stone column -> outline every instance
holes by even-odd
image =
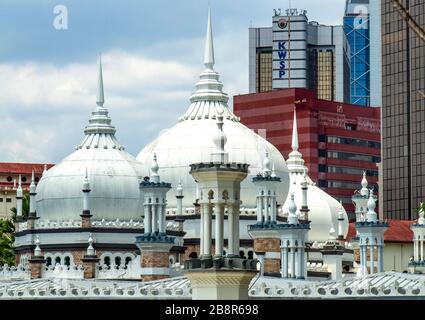
[[[156,204],[152,204],[152,233],[156,233],[158,230],[158,205]]]
[[[223,243],[224,239],[223,234],[224,230],[224,217],[225,205],[223,204],[218,204],[217,206],[216,204],[215,221],[215,258],[219,258],[223,256]]]
[[[282,255],[282,270],[281,274],[282,278],[288,278],[288,248],[284,246],[281,247]]]
[[[300,244],[297,249],[298,266],[298,272],[297,277],[298,279],[302,279],[304,278],[303,267],[303,248]]]
[[[381,241],[378,246],[378,273],[383,272],[383,245]]]
[[[418,254],[418,239],[416,238],[413,239],[414,249],[414,261],[417,262],[419,261]]]
[[[212,222],[212,205],[208,203],[204,204],[203,205],[203,216],[204,214],[203,221],[204,225],[203,229],[204,233],[203,242],[204,247],[203,248],[203,254],[204,258],[211,258],[211,245],[212,241],[211,236]]]
[[[158,231],[161,235],[161,233],[165,233],[165,222],[163,212],[163,205],[161,204],[157,204],[158,220],[158,225],[159,223],[158,229]]]
[[[264,207],[265,205],[264,212],[264,222],[267,223],[269,222],[270,213],[269,210],[269,198],[266,194],[264,197]]]
[[[296,266],[295,262],[296,257],[295,256],[295,248],[296,248],[294,244],[292,244],[290,248],[291,252],[291,276],[292,278],[296,278],[295,267]]]
[[[271,201],[272,201],[271,206],[271,210],[272,214],[271,219],[273,222],[276,222],[277,218],[275,217],[277,216],[276,197],[274,196],[272,196]]]
[[[259,225],[262,221],[261,203],[261,199],[257,194],[256,204],[257,204],[256,208],[257,214],[257,222]]]
[[[259,197],[259,209],[261,218],[261,222],[265,222],[264,214],[263,209],[264,209],[263,202],[263,197],[261,194]]]
[[[232,237],[231,235],[233,246],[233,254],[238,257],[239,256],[240,242],[240,232],[239,228],[240,214],[240,205],[241,204],[237,203],[232,206],[231,206],[233,213],[232,218],[233,216],[233,228],[228,230],[230,231],[228,232],[232,232]]]
[[[424,239],[422,239],[424,238],[420,239],[420,261],[424,261],[425,260],[424,257]]]
[[[31,259],[28,260],[30,269],[31,277],[31,279],[41,279],[43,275],[43,270],[45,266],[46,260],[45,260],[43,255],[39,255],[41,256],[32,256]]]
[[[234,257],[238,256],[239,247],[238,249],[235,237],[235,230],[239,231],[239,225],[238,221],[237,210],[235,210],[235,204],[232,204],[228,206],[228,232],[227,236],[228,242],[228,251],[227,256],[230,257]],[[258,218],[258,214],[257,217]],[[258,223],[258,219],[257,220]]]
[[[166,219],[166,205],[165,203],[161,206],[162,208],[162,213],[163,227],[163,231],[162,231],[165,236],[166,232],[166,228],[167,226]]]
[[[374,272],[374,246],[372,243],[370,246],[370,274],[373,274]]]
[[[152,206],[149,204],[145,204],[145,208],[144,213],[145,214],[144,221],[144,232],[145,234],[152,233]]]
[[[200,214],[200,238],[199,236],[200,241],[199,252],[199,256],[205,255],[204,254],[204,248],[205,244],[204,237],[205,239],[204,228],[204,207],[201,207]],[[198,207],[200,207],[199,205]],[[196,210],[196,207],[195,208]]]

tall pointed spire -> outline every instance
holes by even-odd
[[[297,123],[296,114],[296,110],[294,106],[294,119],[293,123],[292,142],[292,150],[289,154],[287,162],[287,166],[290,173],[294,173],[303,174],[306,168],[304,164],[305,162],[303,158],[302,159],[302,155],[298,150],[299,146],[298,135]]]
[[[294,117],[293,124],[292,141],[292,146],[291,146],[294,151],[298,151],[299,146],[298,137],[297,122],[296,113],[296,109],[294,106]]]
[[[101,107],[103,107],[104,103],[104,93],[103,80],[102,63],[102,59],[100,54],[99,56],[99,71],[98,78],[97,91],[97,95],[96,104]]]
[[[209,6],[208,14],[208,18],[207,29],[205,46],[204,59],[204,64],[206,68],[213,69],[214,63],[215,63],[214,54],[213,38],[211,20],[211,9]]]

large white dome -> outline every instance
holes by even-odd
[[[256,208],[256,188],[252,182],[252,178],[261,171],[262,161],[267,150],[271,161],[274,163],[276,173],[282,180],[278,190],[278,203],[283,204],[287,196],[289,180],[288,171],[283,156],[273,145],[239,122],[239,118],[234,115],[227,105],[228,97],[222,90],[223,85],[219,80],[219,74],[213,69],[214,61],[214,55],[211,29],[209,23],[205,52],[204,64],[206,68],[200,76],[196,91],[190,98],[191,104],[186,112],[176,125],[163,133],[140,152],[137,158],[143,165],[147,173],[149,170],[153,151],[157,154],[162,180],[171,183],[174,190],[177,186],[180,179],[184,192],[183,206],[192,208],[196,197],[196,183],[189,173],[190,169],[190,164],[202,162],[210,162],[210,155],[215,149],[213,138],[217,129],[216,120],[217,114],[223,112],[224,122],[223,130],[228,139],[225,147],[231,162],[249,163],[249,176],[241,183],[241,192],[242,208]],[[172,190],[168,195],[167,200],[170,207],[176,207],[176,199]]]
[[[53,167],[44,173],[37,186],[36,205],[36,211],[41,220],[80,220],[83,208],[83,198],[82,189],[86,168],[91,190],[89,194],[89,206],[94,220],[114,220],[118,219],[123,220],[141,220],[142,210],[140,199],[139,183],[143,175],[143,168],[140,163],[121,146],[115,137],[115,129],[111,124],[107,109],[103,107],[103,89],[101,69],[100,68],[98,105],[93,113],[88,125],[85,129],[85,139],[77,148],[77,150]]]

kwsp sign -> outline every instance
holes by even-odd
[[[280,62],[279,63],[279,78],[283,78],[286,73],[285,69],[286,67],[285,61],[287,54],[286,41],[279,41],[278,44],[278,54]]]

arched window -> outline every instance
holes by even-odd
[[[249,250],[251,251],[248,251],[248,259],[253,259],[253,251]]]
[[[57,264],[61,264],[61,257],[57,256],[55,259],[55,266]]]
[[[131,257],[126,257],[125,260],[125,266],[126,266],[130,263],[131,263],[132,260]]]
[[[189,254],[189,258],[196,259],[198,257],[196,252],[192,252]]]
[[[47,257],[46,260],[46,266],[50,266],[52,263],[52,258],[51,257]]]
[[[71,262],[70,264],[70,257],[68,256],[67,255],[64,259],[64,263],[66,266],[70,266]]]
[[[240,257],[241,258],[245,258],[245,252],[242,250],[241,249],[239,253]]]
[[[116,266],[120,266],[121,264],[121,257],[117,256],[116,258],[115,256],[115,264]]]
[[[104,263],[105,265],[110,266],[111,262],[111,258],[108,256],[107,255],[104,259]]]

